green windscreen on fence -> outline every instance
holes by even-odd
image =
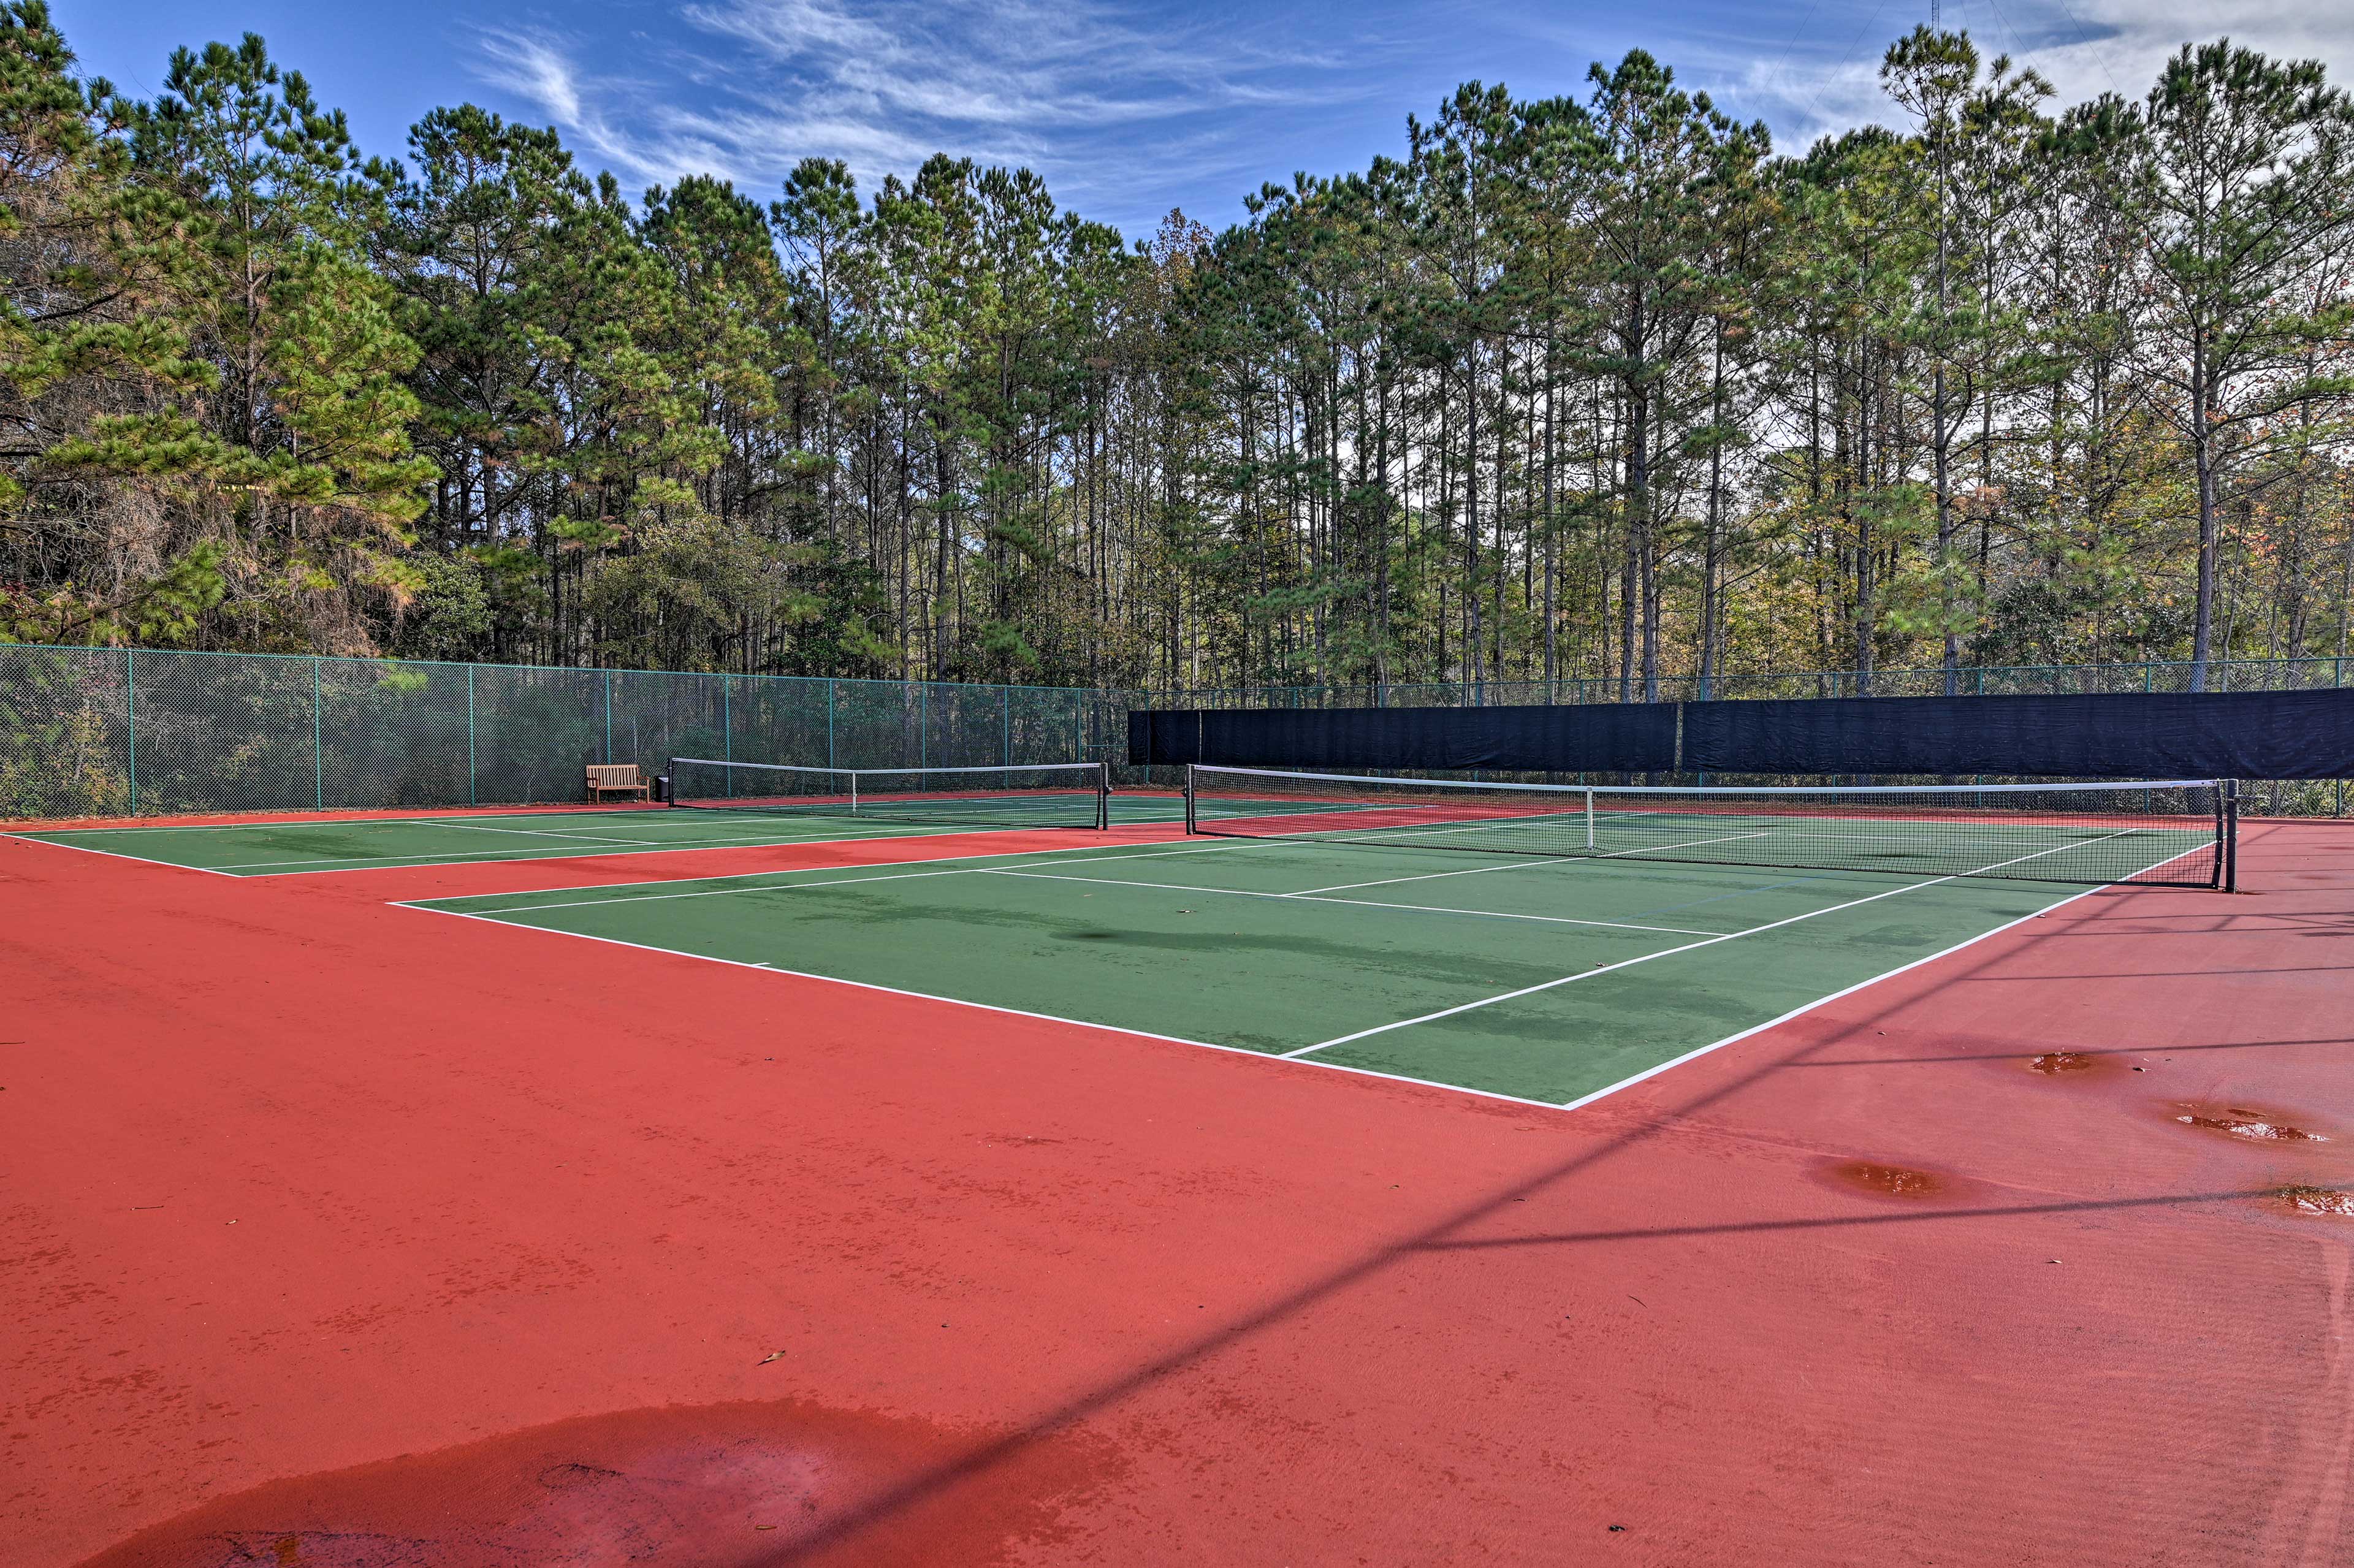
[[[1125,746],[1126,697],[1082,690],[822,678],[489,665],[161,651],[52,649],[0,644],[0,819],[542,803],[578,799],[586,763],[636,762],[652,775],[673,755],[844,768],[1117,761]]]

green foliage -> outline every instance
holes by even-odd
[[[388,664],[377,671],[376,684],[380,692],[390,694],[415,694],[427,690],[430,683],[430,675],[427,671],[401,669]]]
[[[1959,35],[1916,28],[1881,64],[1893,113],[1786,156],[1642,49],[1592,69],[1578,94],[1530,101],[1475,81],[1408,122],[1405,156],[1260,188],[1218,236],[1176,213],[1135,244],[1059,207],[1034,172],[939,154],[864,192],[839,161],[804,158],[773,193],[692,175],[626,200],[613,177],[584,175],[557,135],[465,104],[429,111],[410,132],[407,170],[363,154],[342,118],[252,36],[173,51],[153,102],[85,81],[38,0],[0,0],[0,402],[16,439],[0,457],[0,637],[549,662],[1137,685],[1599,679],[1638,699],[1680,675],[2005,656],[2083,659],[2345,649],[2353,606],[2354,113],[2318,68],[2217,43],[2186,48],[2148,96],[2048,111],[2049,84]]]
[[[0,820],[27,820],[79,815],[122,816],[130,814],[130,783],[126,756],[112,737],[106,716],[94,707],[81,705],[48,724],[24,726],[21,720],[8,726],[12,741],[22,736],[24,744],[12,746],[0,760]]]

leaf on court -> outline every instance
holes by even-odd
[[[756,1365],[766,1365],[784,1358],[785,1352],[781,1350],[773,1351],[759,1361]]]
[[[2278,1196],[2300,1212],[2354,1218],[2354,1193],[2317,1186],[2292,1185],[2278,1189]]]

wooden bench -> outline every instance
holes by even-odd
[[[586,765],[586,789],[591,802],[600,801],[609,794],[619,794],[650,801],[652,786],[636,764]]]

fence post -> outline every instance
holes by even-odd
[[[604,726],[604,751],[603,761],[609,765],[612,760],[612,729],[611,672],[609,668],[603,673]]]
[[[315,655],[312,658],[313,683],[314,809],[323,810],[323,764],[321,705],[321,659]]]
[[[469,807],[479,804],[478,771],[476,755],[475,665],[471,662],[466,666],[467,684],[467,715],[468,736]]]
[[[919,745],[919,771],[928,768],[928,683],[922,683],[918,684],[919,706],[918,741]]]
[[[721,676],[723,703],[723,760],[732,761],[732,674],[723,673]]]
[[[1003,728],[1002,760],[1004,765],[1010,767],[1013,761],[1011,715],[1011,693],[1013,688],[1010,684],[1001,687]]]
[[[826,765],[830,770],[836,766],[835,756],[835,694],[836,682],[834,678],[829,677],[826,682]]]
[[[135,650],[125,648],[127,768],[130,814],[135,817],[138,812],[138,789],[135,704]]]

